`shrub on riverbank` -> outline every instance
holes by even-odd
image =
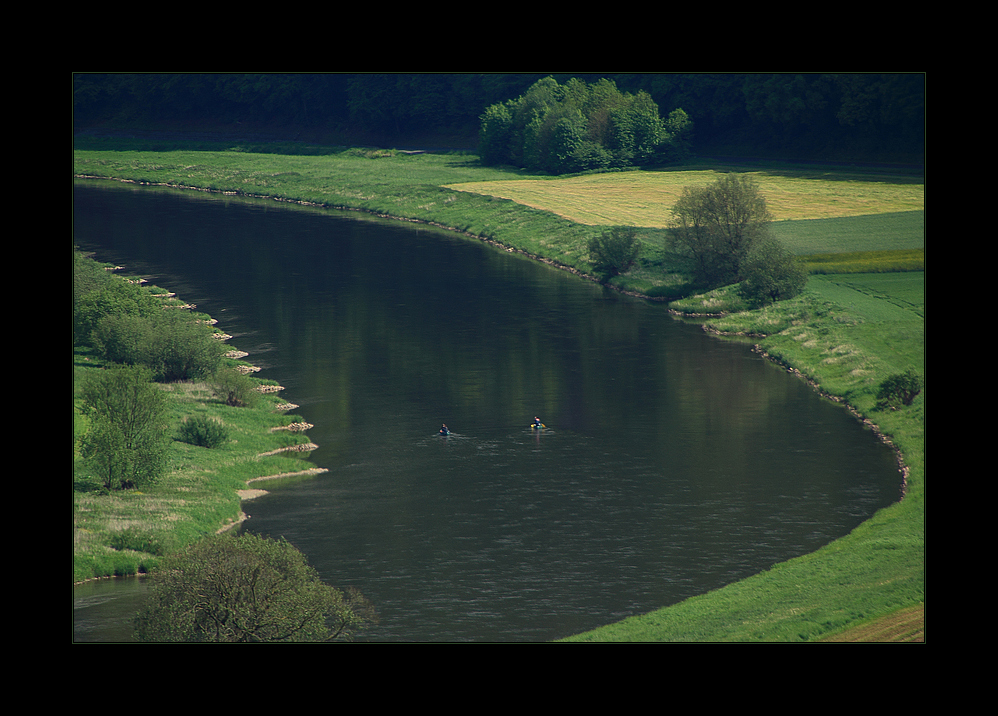
[[[114,276],[105,268],[100,275],[94,272],[78,252],[74,252],[74,343],[82,345],[93,345],[95,340],[94,333],[104,319],[150,319],[158,313],[163,305],[150,294]],[[109,326],[108,333],[114,329]]]
[[[209,417],[205,415],[184,416],[181,422],[179,434],[181,440],[192,445],[210,448],[217,448],[226,442],[229,436],[228,431],[219,419]]]
[[[214,373],[208,382],[215,394],[227,405],[234,407],[253,407],[258,404],[260,395],[257,389],[257,382],[247,375],[242,374],[230,367],[223,367]]]
[[[875,409],[882,410],[895,410],[902,406],[910,406],[922,390],[922,379],[915,371],[910,368],[902,373],[891,375],[882,382],[876,397],[878,401]]]
[[[755,306],[760,306],[792,298],[801,293],[807,283],[808,275],[803,263],[777,240],[772,238],[766,238],[749,252],[744,268],[744,279],[740,287],[741,294]]]
[[[635,262],[639,254],[640,246],[634,229],[630,227],[614,227],[591,239],[588,244],[589,260],[594,270],[604,282],[628,270]]]

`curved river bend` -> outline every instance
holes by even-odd
[[[893,453],[845,411],[750,351],[748,345],[712,338],[670,317],[664,306],[627,298],[557,270],[450,233],[411,224],[259,201],[80,181],[74,187],[74,242],[169,289],[214,317],[265,376],[277,380],[312,428],[313,461],[330,471],[245,504],[248,531],[285,537],[302,549],[328,584],[358,587],[377,607],[382,620],[361,641],[544,641],[577,633],[707,592],[829,543],[899,497],[900,477]],[[142,589],[103,585],[74,590],[78,640],[121,639]],[[528,426],[536,415],[549,427],[538,434]],[[435,435],[443,422],[454,432],[448,439]]]

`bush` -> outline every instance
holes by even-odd
[[[898,409],[899,403],[906,406],[911,405],[914,400],[921,392],[923,385],[921,377],[911,368],[902,373],[891,375],[881,383],[877,395],[878,402],[876,408],[880,410],[890,409],[894,410]]]
[[[750,251],[743,268],[744,279],[740,288],[742,294],[749,302],[758,306],[792,298],[800,294],[805,287],[808,279],[808,273],[803,263],[777,240],[772,238],[764,238]]]
[[[359,592],[349,589],[346,593],[323,583],[300,551],[284,540],[276,541],[250,534],[235,536],[224,534],[208,537],[165,559],[153,574],[150,598],[136,620],[136,638],[146,642],[305,642],[349,639],[353,632],[376,619],[373,608]]]
[[[228,430],[219,419],[203,415],[196,415],[189,417],[185,417],[180,426],[180,440],[191,445],[209,448],[216,448],[225,443],[229,437]]]
[[[601,275],[605,281],[628,270],[636,260],[640,248],[640,244],[635,234],[635,229],[628,227],[615,227],[597,237],[592,238],[588,244],[589,258],[595,272]]]
[[[225,404],[235,407],[252,407],[259,400],[260,394],[256,389],[257,385],[255,381],[233,369],[225,368],[217,371],[208,383],[214,392]]]
[[[102,357],[111,362],[126,365],[138,365],[144,362],[146,350],[153,333],[153,318],[124,314],[114,314],[102,317],[90,335],[93,347]]]

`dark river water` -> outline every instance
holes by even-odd
[[[248,531],[286,538],[300,548],[330,585],[358,587],[377,607],[381,622],[357,641],[397,642],[546,641],[578,633],[709,591],[825,545],[899,498],[900,476],[892,452],[846,412],[737,342],[719,340],[670,317],[664,306],[618,295],[579,278],[466,238],[413,224],[259,201],[96,182],[77,182],[74,189],[74,242],[100,260],[121,264],[210,313],[264,376],[286,387],[281,396],[301,406],[295,413],[312,423],[313,461],[330,472],[245,503]],[[74,637],[79,641],[124,640],[145,588],[135,579],[74,587]],[[548,426],[539,433],[528,428],[536,415]],[[443,422],[454,432],[448,439],[435,435]]]

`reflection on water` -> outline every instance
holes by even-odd
[[[382,623],[362,638],[374,641],[540,641],[566,636],[705,592],[826,544],[898,498],[899,475],[891,453],[853,418],[737,343],[720,341],[671,319],[663,306],[620,296],[569,275],[445,232],[315,210],[276,208],[272,202],[192,197],[175,192],[88,185],[75,189],[75,241],[105,260],[126,265],[213,315],[265,377],[277,379],[312,428],[313,460],[330,471],[245,504],[248,531],[285,537],[302,549],[329,584],[358,587],[378,606]],[[550,427],[539,434],[528,427],[535,415]],[[455,433],[444,439],[435,434],[443,422]]]

